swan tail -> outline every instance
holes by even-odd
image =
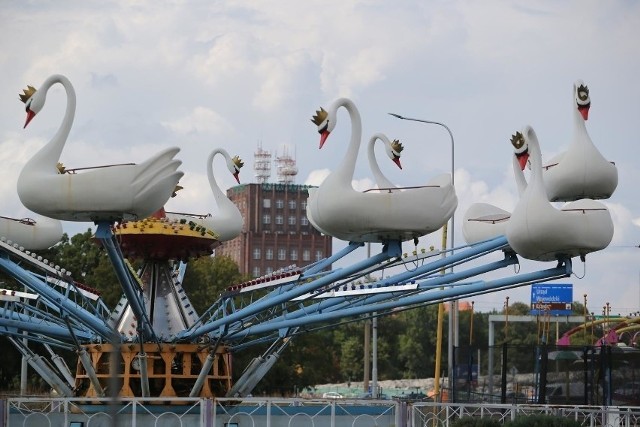
[[[172,174],[177,171],[182,162],[179,160],[175,159],[161,165],[159,164],[152,171],[148,169],[148,173],[131,182],[131,186],[134,190],[134,193],[144,191],[148,188],[156,185],[156,182],[164,177]]]
[[[181,171],[177,171],[158,176],[136,192],[133,200],[134,206],[143,206],[147,208],[149,215],[164,206],[166,202],[172,195],[179,180],[185,174]]]
[[[181,163],[179,160],[173,160],[173,158],[181,149],[177,147],[170,147],[155,154],[155,155],[136,166],[136,170],[137,172],[132,181],[132,185],[137,185],[141,182],[152,181],[154,177],[158,176],[159,172],[163,171],[168,164],[175,164],[174,172]]]
[[[167,163],[160,168],[154,170],[154,175],[147,175],[145,180],[139,179],[131,183],[131,187],[133,188],[135,194],[140,194],[152,189],[157,189],[166,177],[173,176],[177,173],[184,174],[180,171],[176,171],[182,162],[179,160],[172,160],[171,162]],[[175,189],[175,185],[171,189],[172,193]],[[177,180],[175,184],[177,185]]]

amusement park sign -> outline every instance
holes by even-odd
[[[572,313],[572,303],[573,299],[572,292],[572,284],[533,284],[531,287],[531,315],[571,315]]]

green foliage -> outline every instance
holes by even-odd
[[[344,323],[333,322],[325,325],[314,325],[305,331],[303,327],[288,346],[274,367],[259,384],[253,394],[278,393],[286,395],[313,385],[332,382],[362,381],[364,374],[364,352],[365,320],[344,319]],[[438,305],[429,305],[396,312],[378,319],[378,379],[407,379],[432,377],[435,373],[436,342],[438,319]],[[99,290],[106,304],[113,309],[123,292],[106,253],[89,229],[70,238],[65,234],[59,244],[39,254],[71,272],[73,279]],[[230,257],[216,256],[191,260],[186,271],[183,286],[197,313],[201,314],[214,303],[229,286],[246,281],[234,261]],[[518,346],[540,343],[541,317],[538,322],[521,323],[509,322],[507,329],[496,324],[497,343],[506,339],[509,345],[509,360],[516,360],[514,367],[524,372],[536,355],[526,350],[520,350]],[[457,360],[472,361],[477,349],[487,345],[488,321],[489,314],[461,310],[459,320],[459,341],[462,348]],[[249,362],[268,348],[268,344],[254,346],[233,354],[234,378],[238,378]],[[14,384],[19,371],[14,361],[20,358],[10,351],[0,355],[0,379],[5,385]],[[448,316],[445,312],[442,325],[441,370],[447,372]],[[527,303],[513,302],[509,307],[509,315],[528,314],[530,307]],[[22,286],[6,276],[0,276],[4,288],[23,290]],[[592,338],[590,330],[587,334],[579,333],[573,336],[572,343],[582,344],[581,337],[587,342]],[[581,316],[585,310],[583,303],[573,302],[574,313]],[[559,335],[575,325],[560,324]],[[481,361],[484,371],[488,360],[485,356]],[[250,296],[255,300],[259,295],[255,293]]]
[[[301,391],[306,388],[317,384],[340,381],[340,375],[339,371],[340,363],[339,359],[335,353],[328,351],[333,345],[330,334],[325,331],[301,335],[292,340],[280,359],[257,386],[253,393],[255,395],[273,395],[290,396],[294,395],[296,390]],[[235,372],[233,377],[238,378],[242,372]],[[252,356],[260,354],[253,348]],[[242,367],[246,366],[248,361],[245,356],[245,362]],[[234,365],[237,360],[234,355]]]
[[[579,427],[582,425],[578,421],[559,416],[540,414],[535,415],[518,416],[515,420],[509,420],[503,424],[498,420],[490,418],[463,417],[458,419],[451,423],[451,427],[533,427]]]
[[[488,418],[464,417],[458,419],[454,421],[449,425],[452,427],[503,427],[499,420]]]
[[[424,306],[402,312],[395,319],[399,326],[397,333],[397,365],[402,371],[398,374],[402,378],[423,378],[433,376],[435,367],[435,348],[437,327],[438,305],[430,306]],[[443,339],[443,349],[447,348],[446,339]],[[443,327],[447,324],[443,320]],[[443,333],[443,338],[447,335]]]
[[[529,314],[531,309],[529,305],[525,303],[521,302],[515,302],[509,305],[509,314],[512,315],[527,315]]]
[[[342,326],[344,327],[340,328],[350,332],[341,334],[339,353],[340,355],[338,367],[341,375],[340,379],[345,378],[348,380],[352,378],[362,378],[364,369],[363,365],[364,331],[364,325],[366,324],[370,326],[370,322],[360,322]]]
[[[55,263],[70,271],[74,280],[98,290],[107,306],[114,308],[122,294],[122,289],[117,279],[115,272],[106,252],[99,242],[94,239],[92,230],[88,228],[86,232],[74,235],[70,240],[65,233],[59,244],[50,249],[49,259],[54,259]]]
[[[237,264],[229,256],[216,256],[214,257],[202,257],[195,260],[189,261],[185,276],[183,282],[184,289],[195,309],[197,313],[201,314],[212,304],[216,301],[222,292],[232,285],[241,282],[246,279],[239,271]]]
[[[504,425],[510,427],[581,427],[581,422],[569,418],[558,416],[538,414],[540,415],[530,415],[518,417],[514,420],[505,423]]]

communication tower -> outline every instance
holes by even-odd
[[[271,152],[262,149],[261,143],[259,143],[257,149],[254,154],[254,170],[256,179],[258,183],[266,183],[269,179],[271,175]]]
[[[278,179],[278,183],[285,184],[293,184],[295,180],[298,170],[295,159],[291,157],[288,153],[288,148],[285,144],[282,156],[277,156],[275,161],[276,165]]]

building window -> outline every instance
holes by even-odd
[[[261,258],[261,252],[260,248],[254,248],[253,251],[253,259],[257,260]]]
[[[288,203],[288,208],[291,210],[295,210],[296,208],[296,200],[289,200]]]
[[[265,271],[265,275],[266,274],[268,275],[273,273],[273,268],[271,267],[267,267]]]
[[[283,223],[283,216],[281,215],[276,215],[275,220],[275,224],[280,225],[284,224]]]
[[[291,249],[290,256],[290,260],[293,261],[297,261],[298,259],[298,253],[297,249]]]
[[[271,248],[267,248],[265,251],[265,258],[268,260],[272,260],[273,258],[273,249]]]
[[[296,225],[296,217],[294,216],[289,216],[288,221],[288,225],[292,226]]]
[[[271,200],[267,198],[266,198],[264,199],[263,200],[263,208],[270,208],[271,206]]]
[[[270,224],[271,222],[271,216],[267,214],[266,214],[264,215],[263,216],[263,224]]]
[[[305,211],[306,211],[307,207],[307,202],[306,200],[301,202],[301,209]]]
[[[316,250],[315,255],[315,261],[319,261],[323,259],[323,251],[321,250]]]
[[[260,275],[260,268],[258,267],[254,267],[252,273],[253,277],[259,277]]]
[[[276,208],[278,209],[282,209],[284,206],[284,201],[281,199],[277,199],[276,202]]]
[[[308,221],[307,217],[303,216],[300,219],[300,223],[302,226],[306,226],[309,225],[309,221]]]
[[[286,249],[282,248],[281,248],[279,249],[278,250],[278,260],[285,260],[286,258]]]
[[[303,261],[310,261],[311,258],[310,251],[309,249],[304,249],[303,252]]]

